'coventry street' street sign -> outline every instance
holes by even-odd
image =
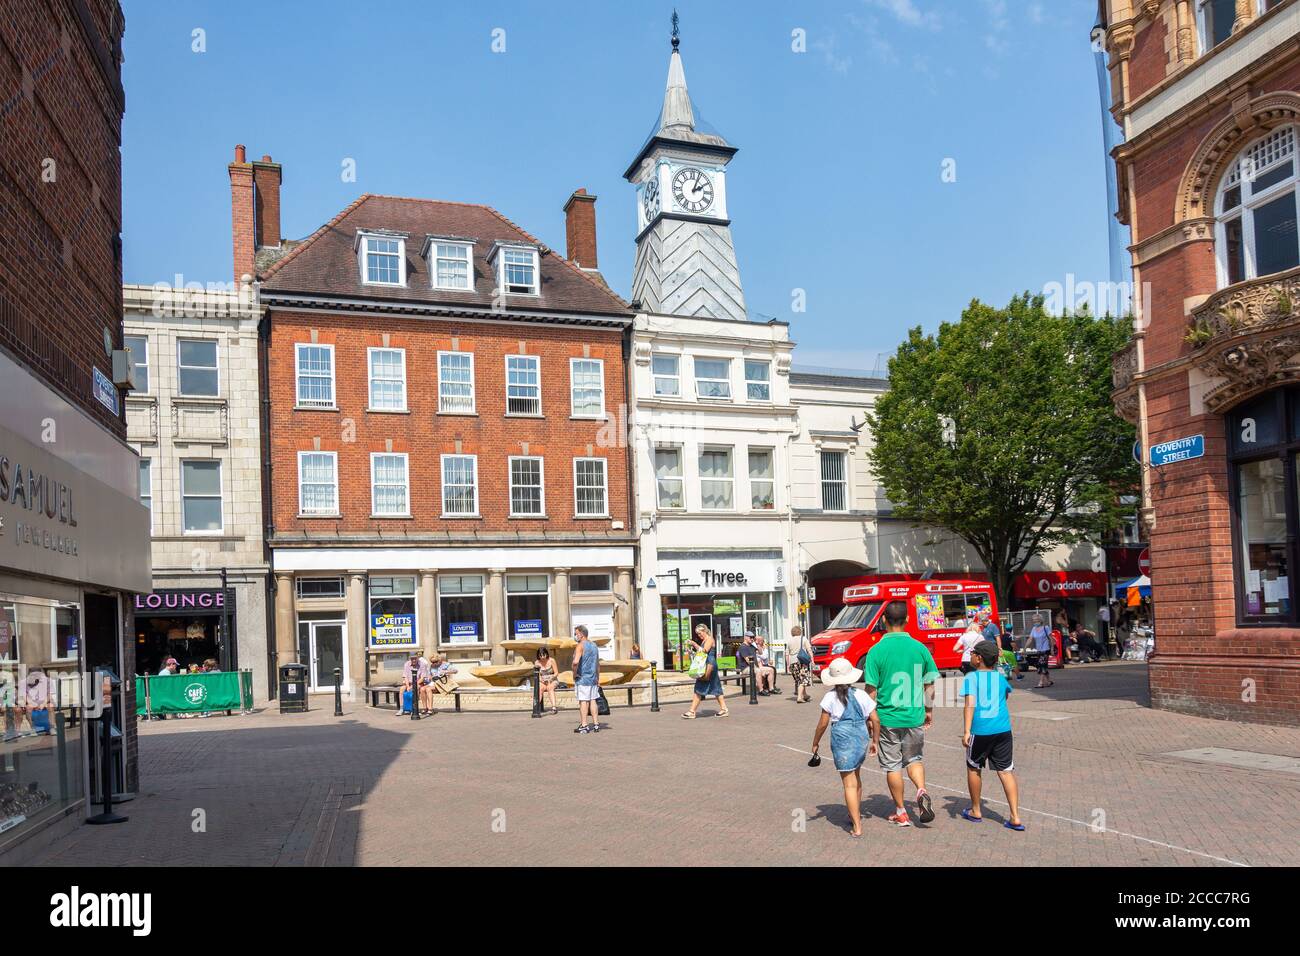
[[[1204,440],[1203,434],[1174,440],[1151,446],[1150,452],[1150,462],[1152,466],[1158,467],[1177,462],[1203,457],[1205,453]]]

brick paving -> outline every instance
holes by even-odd
[[[1000,803],[986,803],[986,823],[973,825],[958,816],[967,803],[958,709],[940,707],[927,741],[927,776],[938,816],[931,826],[898,831],[883,821],[890,808],[883,777],[869,760],[864,773],[864,839],[849,839],[838,776],[827,759],[818,770],[805,766],[817,707],[769,697],[755,707],[736,697],[725,720],[706,704],[696,722],[681,721],[682,704],[667,705],[661,713],[615,707],[598,737],[574,735],[572,713],[534,721],[526,714],[440,714],[416,723],[355,704],[335,719],[331,707],[292,717],[268,711],[249,716],[155,722],[141,727],[141,795],[122,807],[132,821],[112,828],[80,827],[36,862],[47,864],[317,865],[614,864],[743,865],[747,864],[1294,865],[1300,863],[1300,775],[1193,762],[1164,754],[1206,746],[1300,757],[1300,729],[1230,723],[1150,710],[1147,705],[1145,664],[1117,663],[1068,667],[1050,690],[1034,691],[1030,674],[1011,697],[1026,833],[1002,829]],[[995,776],[986,773],[985,796],[1002,799]],[[199,808],[207,828],[195,833]]]

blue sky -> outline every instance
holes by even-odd
[[[1103,147],[1095,68],[1088,42],[1095,0],[850,0],[816,3],[678,1],[686,78],[699,115],[741,149],[729,169],[728,200],[748,307],[753,312],[790,321],[799,364],[868,368],[912,327],[956,318],[972,296],[1001,303],[1019,290],[1109,278]],[[577,186],[597,194],[600,267],[613,288],[628,294],[635,226],[634,192],[621,176],[658,116],[668,64],[671,3],[407,2],[124,0],[127,107],[124,137],[125,279],[132,282],[228,280],[232,271],[227,165],[238,142],[255,158],[268,153],[284,165],[283,232],[292,239],[307,235],[363,191],[488,203],[558,250],[565,246],[562,204]],[[806,312],[792,313],[796,288],[806,290]],[[347,159],[356,160],[357,182],[341,181]],[[496,29],[504,30],[505,52],[492,52]],[[803,31],[807,51],[795,53],[795,30]],[[194,53],[196,29],[207,49]]]

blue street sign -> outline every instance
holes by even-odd
[[[1186,438],[1178,439],[1154,445],[1150,448],[1150,459],[1153,466],[1158,467],[1177,462],[1203,457],[1205,453],[1204,440],[1204,435],[1197,435]]]
[[[1132,456],[1137,463],[1141,464],[1143,459],[1142,458],[1140,442],[1135,440],[1132,447]]]

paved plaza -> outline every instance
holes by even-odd
[[[958,709],[940,707],[926,743],[928,780],[938,818],[929,826],[898,831],[882,819],[891,810],[882,776],[870,758],[864,777],[864,838],[850,839],[839,780],[828,759],[816,770],[805,765],[818,709],[781,697],[731,700],[731,716],[721,720],[708,703],[694,722],[679,719],[684,706],[615,708],[598,736],[575,736],[573,713],[533,720],[528,714],[441,714],[416,722],[353,703],[339,719],[326,704],[305,715],[258,714],[143,723],[140,741],[142,793],[122,808],[131,822],[113,827],[80,827],[36,861],[56,865],[277,865],[674,864],[678,865],[1011,864],[1223,866],[1300,864],[1300,730],[1229,723],[1150,710],[1146,705],[1146,665],[1118,662],[1066,668],[1051,689],[1035,691],[1033,674],[1015,684],[1012,707],[1026,833],[1000,827],[1004,805],[989,801],[984,824],[971,824],[958,816],[967,803]],[[1002,800],[996,778],[986,773],[985,796]]]

